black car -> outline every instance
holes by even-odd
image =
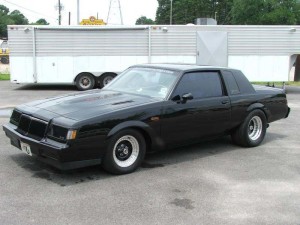
[[[29,155],[34,155],[39,159],[60,169],[69,169],[100,164],[109,172],[117,174],[123,174],[132,172],[141,164],[146,152],[157,151],[193,143],[205,139],[209,139],[225,135],[231,135],[234,143],[246,147],[253,147],[259,145],[263,140],[269,123],[287,117],[290,110],[287,104],[286,96],[283,90],[259,86],[252,86],[241,71],[232,69],[206,66],[163,64],[148,64],[130,67],[101,90],[93,90],[32,102],[19,106],[14,109],[9,123],[3,126],[4,131],[10,139],[12,144]]]

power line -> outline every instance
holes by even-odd
[[[49,18],[51,18],[57,20],[57,18],[43,14],[27,8],[17,4],[11,2],[6,0],[3,0],[6,2],[13,5],[23,9],[39,15],[45,16]]]

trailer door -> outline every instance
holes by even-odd
[[[227,32],[221,31],[200,31],[198,32],[197,33],[197,64],[199,65],[203,65],[222,66],[227,67],[228,65],[228,41]]]
[[[59,83],[59,79],[57,75],[58,70],[57,68],[58,62],[57,57],[51,57],[53,56],[49,57],[37,57],[37,61],[36,66],[37,64],[37,82],[40,83]]]

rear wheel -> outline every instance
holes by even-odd
[[[101,75],[101,77],[99,79],[99,84],[100,88],[102,88],[108,84],[110,82],[116,77],[116,74],[112,73],[109,73]]]
[[[233,142],[241,146],[248,147],[254,147],[259,145],[263,140],[266,134],[267,122],[265,114],[260,110],[255,110],[250,113],[249,114],[244,121],[232,134],[232,138]]]
[[[130,173],[137,169],[141,163],[144,158],[146,150],[146,144],[144,138],[138,131],[131,129],[128,129],[121,131],[112,137],[109,144],[107,151],[103,159],[102,165],[104,169],[111,173],[116,174],[125,174]]]
[[[76,82],[76,87],[80,90],[84,91],[85,90],[89,90],[94,88],[95,82],[94,76],[90,75],[92,74],[87,73],[83,73],[78,75],[75,82]]]

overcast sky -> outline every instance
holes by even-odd
[[[28,18],[29,22],[34,22],[40,18],[45,18],[52,25],[58,25],[58,13],[54,6],[58,4],[58,0],[0,0],[0,4],[2,4],[6,6],[12,11],[16,9],[20,11]],[[157,0],[120,0],[121,7],[122,9],[123,21],[125,25],[133,25],[138,18],[143,15],[154,20],[156,11],[158,5]],[[91,16],[96,16],[98,12],[98,14],[101,19],[107,20],[108,13],[110,0],[80,0],[80,19],[87,18]],[[77,20],[77,0],[61,0],[62,5],[64,6],[64,10],[62,12],[62,25],[68,25],[68,13],[71,12],[71,25],[75,25]],[[110,19],[112,23],[116,23],[119,21],[118,12],[117,8],[113,7],[110,17],[113,16]]]

